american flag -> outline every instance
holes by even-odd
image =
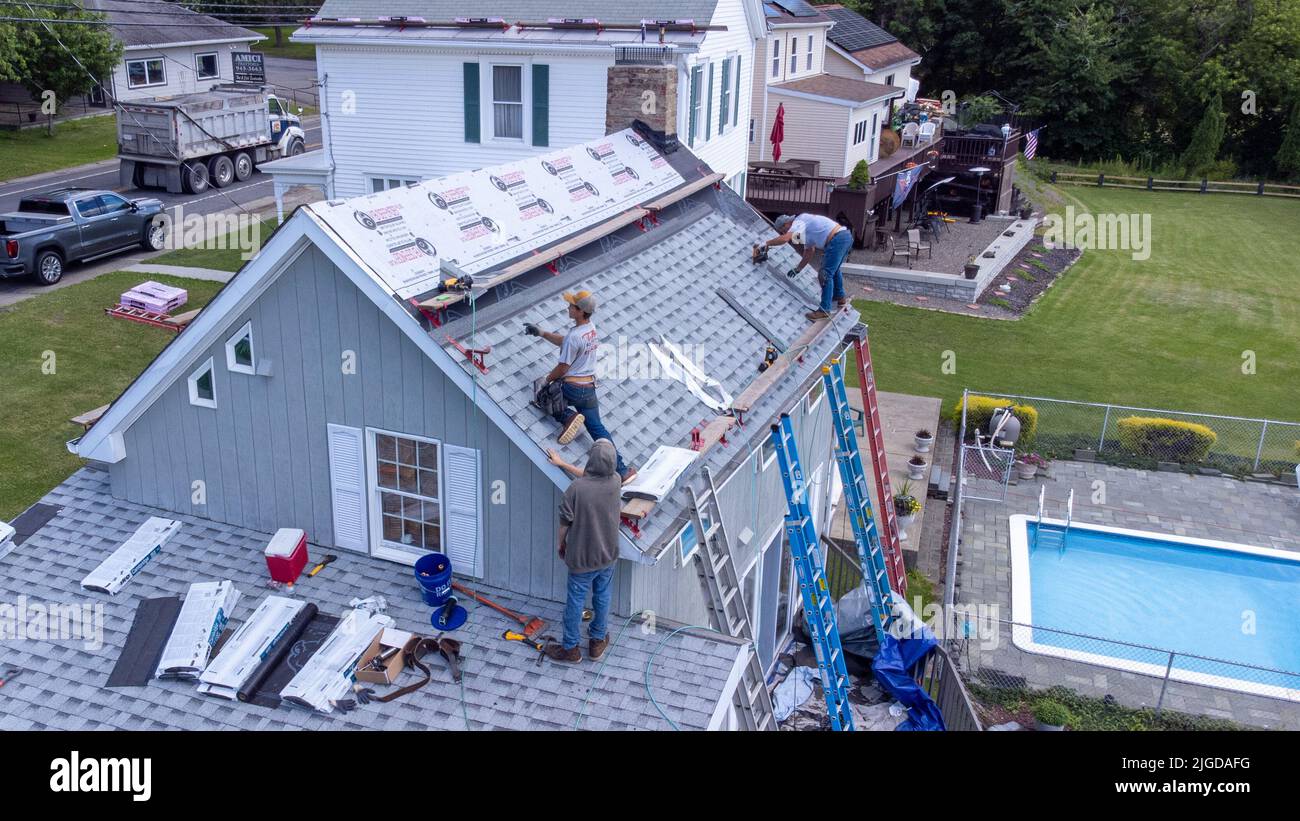
[[[1026,142],[1024,150],[1025,159],[1029,160],[1035,157],[1038,145],[1038,133],[1040,129],[1036,129],[1026,134]]]

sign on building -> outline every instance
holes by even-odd
[[[264,61],[264,55],[259,52],[248,51],[244,52],[232,52],[233,80],[238,83],[262,84],[266,82],[266,77]]]

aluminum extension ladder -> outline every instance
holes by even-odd
[[[832,359],[830,365],[823,367],[823,381],[833,423],[835,436],[835,454],[845,494],[847,511],[854,535],[864,584],[870,598],[872,620],[878,637],[882,643],[895,618],[891,605],[892,598],[887,556],[880,539],[879,528],[873,510],[846,390],[841,363],[838,357]]]
[[[690,512],[697,543],[696,558],[699,575],[706,592],[711,626],[723,634],[744,639],[750,643],[748,650],[749,656],[732,700],[745,730],[777,730],[774,711],[754,642],[755,637],[718,502],[717,492],[710,469],[706,466],[702,472],[707,489],[700,495],[688,486],[691,501]]]
[[[799,580],[806,625],[816,655],[832,731],[853,731],[854,723],[848,700],[849,681],[837,624],[835,605],[829,589],[813,520],[807,497],[808,487],[804,478],[789,415],[782,413],[779,424],[771,425],[771,440],[775,447],[788,506],[785,529]]]
[[[872,468],[880,499],[883,539],[892,589],[906,595],[906,572],[902,556],[898,525],[884,444],[883,425],[879,409],[874,371],[865,325],[858,324],[851,332],[864,408],[864,430],[869,443]]]

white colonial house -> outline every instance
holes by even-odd
[[[760,0],[645,0],[631,4],[576,0],[328,0],[315,18],[292,35],[292,40],[315,45],[320,86],[323,149],[263,166],[275,177],[277,197],[294,184],[315,184],[329,197],[354,196],[505,162],[594,139],[638,120],[678,138],[743,196],[747,164],[747,136],[755,42],[765,34]]]
[[[774,159],[770,135],[779,110],[784,112],[780,161],[796,163],[805,173],[833,177],[848,176],[859,161],[873,163],[880,159],[880,133],[889,125],[893,108],[901,98],[914,99],[916,90],[909,71],[921,58],[867,19],[837,4],[812,6],[803,0],[764,0],[767,35],[755,50],[759,69],[754,75],[752,117],[749,128],[749,161],[768,164]]]
[[[251,44],[266,38],[258,33],[161,0],[85,0],[85,8],[105,14],[114,37],[124,45],[124,56],[116,65],[110,78],[104,78],[104,88],[95,90],[93,97],[101,101],[105,91],[109,100],[123,101],[205,91],[218,84],[233,82],[233,52],[248,52]]]

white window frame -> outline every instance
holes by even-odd
[[[798,36],[791,36],[789,54],[790,66],[789,77],[798,73],[798,52],[797,48],[798,42]]]
[[[806,61],[806,71],[813,71],[813,62],[815,53],[814,44],[815,34],[808,34],[808,51]]]
[[[852,144],[856,146],[861,144],[867,140],[867,131],[868,121],[864,119],[854,124],[854,130]]]
[[[771,60],[772,69],[771,74],[772,79],[780,77],[781,67],[781,51],[780,46],[781,42],[781,38],[777,37],[772,40],[773,48]]]
[[[227,370],[231,372],[255,375],[257,362],[255,342],[252,331],[251,320],[249,320],[231,337],[226,341],[225,346]],[[244,337],[248,337],[251,362],[248,366],[238,362],[236,354],[236,346]]]
[[[776,446],[769,439],[765,439],[756,450],[756,456],[755,463],[759,465],[758,472],[764,472],[776,460],[777,456]],[[764,450],[770,446],[771,448],[771,454],[764,457]]]
[[[217,409],[216,371],[213,357],[209,357],[204,364],[190,374],[187,380],[190,405]],[[198,395],[198,379],[205,373],[211,373],[211,384],[212,398],[208,399]]]
[[[530,80],[531,73],[528,64],[521,62],[488,62],[488,66],[486,87],[483,91],[487,97],[486,104],[483,108],[487,119],[487,133],[491,135],[489,139],[495,142],[525,144],[531,129],[531,103]],[[520,99],[517,103],[512,101],[502,101],[500,105],[518,105],[521,109],[520,121],[521,129],[519,137],[501,136],[496,133],[495,107],[499,104],[495,97],[495,71],[497,67],[508,68],[518,68],[520,76]]]
[[[708,63],[698,63],[688,68],[688,99],[686,132],[688,136],[688,144],[693,147],[697,143],[705,143],[704,129],[706,121],[706,99],[708,95],[707,78],[705,68]],[[699,74],[699,82],[698,93],[696,93],[695,79],[697,70]]]
[[[131,89],[162,86],[167,84],[166,65],[166,58],[161,56],[138,58],[125,60],[127,85]],[[131,83],[131,67],[132,63],[145,63],[146,83]],[[148,63],[157,61],[159,65],[162,79],[157,82],[148,82],[149,72]]]
[[[194,53],[195,71],[196,79],[204,80],[209,79],[219,79],[221,75],[221,70],[219,52],[213,51],[211,52]],[[200,59],[209,56],[214,59],[215,73],[208,75],[203,74],[200,68]]]
[[[417,177],[413,177],[384,174],[366,174],[369,191],[365,192],[371,194],[393,189],[404,186],[411,187],[419,183],[421,179]],[[374,188],[377,182],[383,186],[378,189]]]
[[[869,139],[868,152],[868,156],[869,162],[878,159],[877,147],[879,116],[879,110],[872,113],[871,125],[868,134]]]
[[[436,501],[439,507],[439,545],[436,552],[446,553],[444,442],[433,438],[374,427],[364,427],[366,477],[366,501],[370,532],[370,556],[411,565],[419,558],[418,554],[410,550],[391,546],[383,537],[383,513],[380,492],[391,492],[406,496],[414,496],[426,501],[429,497],[379,487],[377,479],[377,456],[376,435],[383,435],[436,445],[438,449],[438,495]]]
[[[805,416],[809,415],[818,407],[825,397],[825,384],[819,379],[810,387],[803,400],[803,407]],[[813,396],[814,392],[817,394],[815,398]]]

